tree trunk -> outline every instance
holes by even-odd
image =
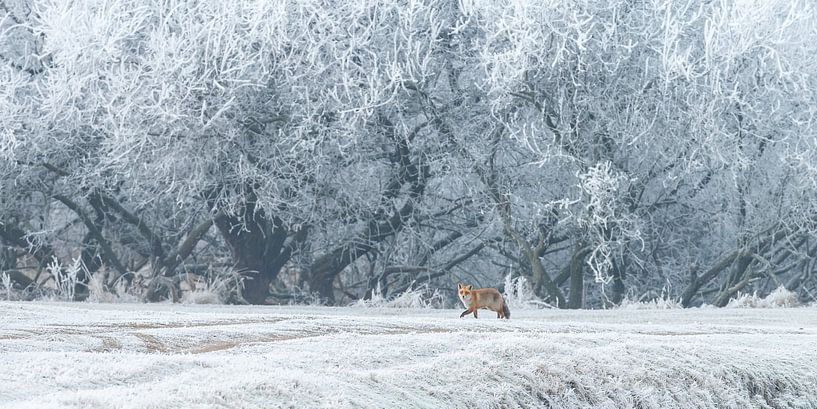
[[[215,220],[215,224],[230,248],[234,262],[234,267],[243,277],[242,297],[250,304],[264,304],[269,293],[269,287],[284,264],[276,261],[282,250],[284,242],[287,236],[287,232],[278,221],[270,222],[262,210],[254,208],[254,204],[248,203],[242,216],[219,215]]]
[[[522,239],[517,241],[531,266],[533,281],[532,285],[536,294],[540,296],[545,295],[549,296],[552,302],[555,302],[558,308],[566,308],[565,299],[560,289],[552,280],[550,276],[544,269],[541,262],[534,251],[530,247],[526,240]],[[546,294],[542,294],[542,289],[547,290]]]
[[[569,298],[567,304],[567,309],[580,309],[583,305],[583,297],[584,283],[583,279],[584,269],[584,254],[581,244],[578,244],[573,256],[571,257],[570,266],[570,289]]]
[[[0,271],[14,270],[17,266],[17,258],[16,253],[13,247],[2,245],[4,246],[0,246]]]
[[[625,274],[625,267],[615,260],[613,260],[611,293],[607,299],[608,305],[615,306],[621,305],[626,289],[624,282]]]
[[[256,206],[256,198],[251,188],[241,213],[237,215],[229,215],[223,210],[216,215],[214,222],[231,251],[235,268],[243,278],[242,296],[249,304],[264,304],[270,293],[270,285],[277,276],[281,269],[289,260],[298,245],[307,239],[307,227],[291,233],[279,218],[267,215],[265,211]]]

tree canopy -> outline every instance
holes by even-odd
[[[817,141],[815,137],[817,12],[811,2],[786,0],[647,1],[637,0],[524,1],[471,0],[261,1],[108,0],[104,1],[2,0],[0,4],[0,228],[2,270],[28,291],[62,281],[61,272],[79,259],[78,289],[96,275],[107,288],[122,283],[139,291],[147,301],[178,297],[179,286],[191,277],[235,279],[233,302],[284,302],[304,296],[336,304],[424,285],[451,290],[458,280],[496,287],[506,275],[527,278],[536,294],[554,306],[576,308],[617,304],[624,297],[677,297],[686,307],[704,302],[722,306],[739,292],[768,293],[781,285],[813,301],[817,225]]]

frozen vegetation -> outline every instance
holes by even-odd
[[[0,408],[275,408],[347,407],[508,408],[546,407],[555,408],[817,408],[817,315],[814,308],[738,309],[625,309],[586,311],[515,309],[511,320],[498,320],[485,313],[480,319],[458,318],[460,309],[236,306],[206,305],[55,303],[2,302],[0,310]]]
[[[542,303],[569,309],[611,307],[628,299],[671,307],[723,306],[745,293],[733,306],[755,304],[783,285],[800,304],[817,301],[817,143],[817,10],[814,0],[706,0],[648,1],[620,0],[229,0],[1,0],[0,5],[0,284],[6,298],[104,301],[123,297],[145,302],[304,303],[417,306],[416,289],[447,291],[460,280],[479,286],[501,286],[503,276],[524,277]]]

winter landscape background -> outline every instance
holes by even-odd
[[[740,293],[766,295],[781,285],[811,303],[815,294],[816,90],[817,12],[812,2],[795,0],[665,1],[215,1],[5,1],[0,2],[1,216],[2,270],[22,298],[49,296],[57,286],[74,299],[85,299],[90,285],[151,301],[180,298],[184,288],[213,287],[224,302],[348,304],[376,292],[388,297],[419,286],[447,291],[461,280],[479,286],[502,286],[504,276],[525,277],[541,300],[562,309],[616,305],[623,300],[679,299],[684,306],[724,305]]]
[[[817,298],[817,5],[812,0],[82,0],[0,0],[0,300],[0,407],[169,407],[236,407],[240,394],[248,406],[358,406],[467,404],[479,407],[815,407],[814,304]],[[458,282],[497,289],[508,298],[513,320],[459,320]],[[226,381],[225,374],[248,369],[246,378]],[[377,384],[392,392],[372,396]]]

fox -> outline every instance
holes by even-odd
[[[497,289],[493,288],[486,288],[474,289],[472,285],[466,285],[460,282],[458,285],[458,295],[462,303],[467,309],[461,314],[461,318],[468,314],[473,313],[474,318],[478,318],[477,309],[486,309],[497,312],[497,318],[503,318],[510,319],[510,311],[504,299]]]

